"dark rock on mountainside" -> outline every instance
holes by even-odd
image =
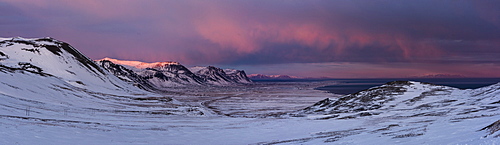
[[[390,82],[385,85],[364,90],[353,94],[347,95],[338,99],[334,101],[329,99],[328,98],[319,102],[314,105],[304,109],[304,111],[308,112],[312,111],[313,112],[321,112],[326,111],[328,108],[330,111],[324,113],[338,113],[357,112],[377,109],[381,107],[385,103],[394,100],[394,96],[403,94],[407,90],[403,86],[411,85],[411,82],[405,81],[397,81],[395,82]]]
[[[489,125],[481,129],[481,131],[483,130],[487,130],[489,134],[487,135],[492,135],[498,132],[499,130],[500,132],[500,120],[498,120]],[[498,138],[496,137],[500,137],[500,134],[496,134],[498,135],[494,135],[493,137]]]
[[[239,83],[250,83],[252,82],[247,76],[245,72],[246,71],[241,70],[225,69],[225,72],[227,76],[228,77],[232,80]]]
[[[97,61],[100,65],[119,77],[128,81],[134,82],[137,84],[144,84],[141,86],[151,86],[158,89],[172,87],[178,87],[194,85],[212,85],[221,86],[242,84],[251,83],[251,82],[246,76],[245,71],[227,69],[225,70],[212,66],[206,67],[197,67],[189,69],[177,62],[163,62],[147,63],[135,61],[125,61],[107,58]]]
[[[245,72],[240,70],[235,70],[229,69],[223,70],[223,69],[212,66],[208,66],[200,69],[199,67],[197,71],[193,72],[201,78],[203,78],[206,83],[214,85],[226,85],[244,83],[251,83],[250,79],[246,76]]]
[[[119,78],[120,79],[124,81],[134,83],[134,86],[136,86],[142,89],[149,90],[154,90],[156,89],[153,84],[152,84],[148,81],[144,77],[140,76],[131,70],[124,67],[120,65],[115,64],[110,61],[106,60],[101,60],[103,61],[97,61],[96,63]]]
[[[336,116],[340,119],[350,118],[354,118],[373,115],[377,115],[381,113],[396,112],[402,111],[407,116],[446,116],[452,114],[464,115],[474,113],[474,110],[481,110],[487,112],[493,112],[499,109],[498,105],[500,94],[500,83],[486,87],[470,90],[463,90],[451,87],[435,85],[434,84],[408,81],[396,81],[387,83],[383,85],[375,87],[352,94],[346,95],[336,99],[329,98],[322,100],[311,106],[291,114],[291,116],[305,116],[313,114],[322,115]],[[476,106],[481,106],[482,109],[477,109]]]
[[[138,72],[140,75],[149,80],[153,81],[154,84],[158,86],[163,87],[167,86],[171,83],[182,84],[201,84],[203,81],[203,79],[193,73],[188,69],[182,65],[178,64],[167,64],[169,65],[158,66],[150,68],[147,68]]]
[[[99,67],[90,59],[74,48],[69,44],[65,42],[59,41],[49,37],[45,37],[47,38],[42,38],[31,40],[20,38],[13,38],[9,40],[2,41],[1,40],[0,45],[11,46],[15,44],[23,44],[28,45],[33,47],[33,49],[22,48],[21,51],[22,50],[41,53],[39,49],[45,49],[49,51],[58,56],[59,56],[63,53],[62,49],[63,50],[71,55],[83,65],[95,73],[99,73],[100,75],[105,74],[103,70]],[[44,43],[46,42],[50,42],[52,44]],[[8,56],[2,53],[3,55],[1,56]]]

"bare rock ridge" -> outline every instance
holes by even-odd
[[[246,76],[245,71],[228,69],[224,70],[213,66],[187,68],[179,63],[175,62],[165,62],[147,63],[136,61],[125,61],[107,58],[95,61],[100,65],[107,70],[118,76],[120,78],[129,82],[133,82],[139,86],[149,88],[153,87],[154,88],[160,89],[164,87],[174,87],[194,85],[214,85],[221,86],[225,85],[246,84],[251,82]]]

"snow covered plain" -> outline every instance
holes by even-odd
[[[319,119],[325,115],[311,115],[304,117],[273,117],[264,115],[279,112],[293,112],[323,98],[322,95],[337,97],[307,88],[295,88],[306,84],[298,84],[262,84],[250,87],[237,87],[202,90],[196,92],[173,95],[175,99],[190,104],[204,104],[212,112],[197,116],[191,115],[172,115],[145,113],[104,112],[73,109],[54,111],[54,115],[37,115],[41,110],[33,110],[30,114],[26,114],[25,108],[20,108],[14,113],[7,113],[4,109],[0,121],[1,134],[0,144],[7,144],[325,144],[472,144],[499,144],[498,133],[491,135],[486,131],[479,130],[498,120],[498,110],[482,111],[467,115],[401,117],[407,115],[414,115],[412,111],[389,112],[384,114],[347,119]],[[433,112],[423,108],[422,112]],[[269,107],[275,106],[276,112]],[[479,104],[476,109],[482,110]],[[301,101],[293,101],[299,97]]]
[[[15,38],[0,38],[0,144],[242,144],[499,144],[500,84],[472,90],[465,90],[416,82],[395,82],[349,95],[339,96],[312,89],[321,86],[330,85],[335,82],[265,83],[243,84],[231,86],[195,86],[171,88],[156,93],[142,90],[106,71],[66,43],[48,38],[35,39]]]
[[[88,110],[76,107],[51,107],[46,104],[41,105],[35,104],[13,108],[3,109],[0,118],[1,135],[0,144],[251,144],[255,144],[292,138],[308,136],[310,129],[323,130],[323,125],[308,124],[309,119],[299,118],[284,119],[280,118],[263,118],[268,114],[279,112],[288,112],[304,108],[321,100],[326,96],[335,96],[312,89],[316,86],[310,86],[306,88],[306,84],[257,84],[253,86],[243,86],[200,89],[185,88],[181,90],[177,88],[178,92],[169,92],[163,95],[167,97],[171,97],[190,106],[198,106],[206,108],[203,115],[173,115],[149,112],[161,110],[163,107],[146,107],[150,110],[142,108],[142,112],[126,112],[103,110]],[[88,103],[86,107],[95,108],[93,104]],[[4,102],[2,105],[12,105]],[[47,113],[50,108],[51,116]],[[149,105],[146,101],[143,105]]]

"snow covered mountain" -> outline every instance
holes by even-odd
[[[106,60],[102,60],[104,61],[96,61],[97,64],[104,68],[104,69],[118,77],[120,79],[127,82],[133,83],[133,85],[142,89],[152,91],[156,90],[155,86],[147,80],[141,76],[140,76],[131,70],[127,68],[123,67],[125,66],[115,64],[110,61]]]
[[[257,80],[274,79],[299,79],[301,78],[296,76],[282,75],[271,75],[255,74],[251,74],[247,76],[251,79]]]
[[[107,68],[104,64],[111,64],[116,67],[120,67],[122,69],[106,69],[116,74],[120,74],[120,70],[125,70],[129,73],[121,73],[122,78],[127,78],[131,80],[139,80],[135,83],[143,83],[144,85],[143,79],[150,83],[144,83],[149,84],[157,88],[169,87],[201,84],[204,80],[194,74],[184,66],[176,62],[165,62],[147,63],[136,61],[126,61],[108,58],[95,61]]]
[[[407,81],[397,81],[334,99],[327,98],[311,106],[287,115],[298,117],[306,117],[318,120],[349,120],[352,122],[364,122],[365,126],[359,126],[363,132],[370,134],[372,140],[388,140],[398,138],[412,138],[416,140],[435,138],[436,132],[444,131],[442,129],[448,129],[447,132],[459,132],[460,127],[447,126],[447,124],[467,122],[468,123],[475,123],[484,122],[496,118],[500,115],[500,83],[485,87],[476,89],[469,89],[463,90],[451,87],[435,85],[426,83]],[[457,141],[457,135],[449,135],[439,134],[444,143]],[[500,132],[497,130],[487,134],[482,134],[486,137],[499,137]],[[480,128],[466,130],[472,130],[466,134],[475,134]],[[436,143],[433,139],[432,144]],[[489,124],[482,124],[485,126]]]
[[[145,86],[152,86],[161,89],[160,88],[195,85],[230,85],[252,83],[246,76],[244,71],[227,69],[225,70],[211,66],[207,67],[194,67],[189,69],[177,62],[162,62],[148,63],[136,61],[126,61],[108,58],[97,60],[97,63],[116,75],[125,80],[129,80]],[[146,79],[149,83],[145,82]]]
[[[0,38],[0,117],[20,118],[21,115],[39,119],[41,118],[78,120],[79,114],[87,114],[91,112],[97,113],[102,115],[116,112],[129,113],[137,115],[144,113],[155,114],[170,114],[185,115],[189,114],[196,115],[203,114],[203,109],[196,107],[185,105],[169,97],[162,96],[134,87],[131,83],[125,82],[119,79],[114,75],[106,71],[101,67],[67,43],[50,38],[29,39],[17,37],[18,38]],[[150,106],[156,106],[158,109],[151,109]]]
[[[226,85],[238,83],[252,83],[246,75],[245,72],[241,70],[225,69],[224,70],[213,66],[209,66],[207,67],[196,67],[190,68],[196,75],[204,79],[207,83],[215,85]]]
[[[302,112],[308,114],[339,115],[338,118],[346,117],[349,118],[378,114],[378,112],[385,112],[393,110],[404,110],[423,109],[430,110],[451,109],[456,110],[458,109],[449,106],[462,106],[457,110],[466,109],[462,105],[467,105],[476,107],[482,105],[498,104],[500,100],[500,83],[486,87],[473,90],[461,90],[456,88],[425,83],[408,81],[397,81],[395,82],[391,82],[381,86],[371,88],[367,90],[345,96],[338,99],[325,99],[301,111]],[[500,108],[493,107],[486,110],[492,109],[496,110]]]
[[[252,82],[247,76],[245,72],[246,71],[241,70],[229,69],[224,69],[225,74],[226,74],[229,79],[235,82],[242,83],[252,83]]]

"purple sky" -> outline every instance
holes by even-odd
[[[471,77],[500,77],[500,1],[487,0],[473,1],[450,0],[446,1],[427,0],[415,1],[359,0],[307,0],[240,0],[212,0],[208,1],[194,0],[71,0],[0,0],[0,37],[51,37],[68,42],[93,59],[99,59],[104,57],[151,62],[160,61],[177,61],[187,66],[204,65],[243,69],[248,73],[281,74],[309,77],[362,78],[385,77],[404,77],[431,74],[453,74]]]

